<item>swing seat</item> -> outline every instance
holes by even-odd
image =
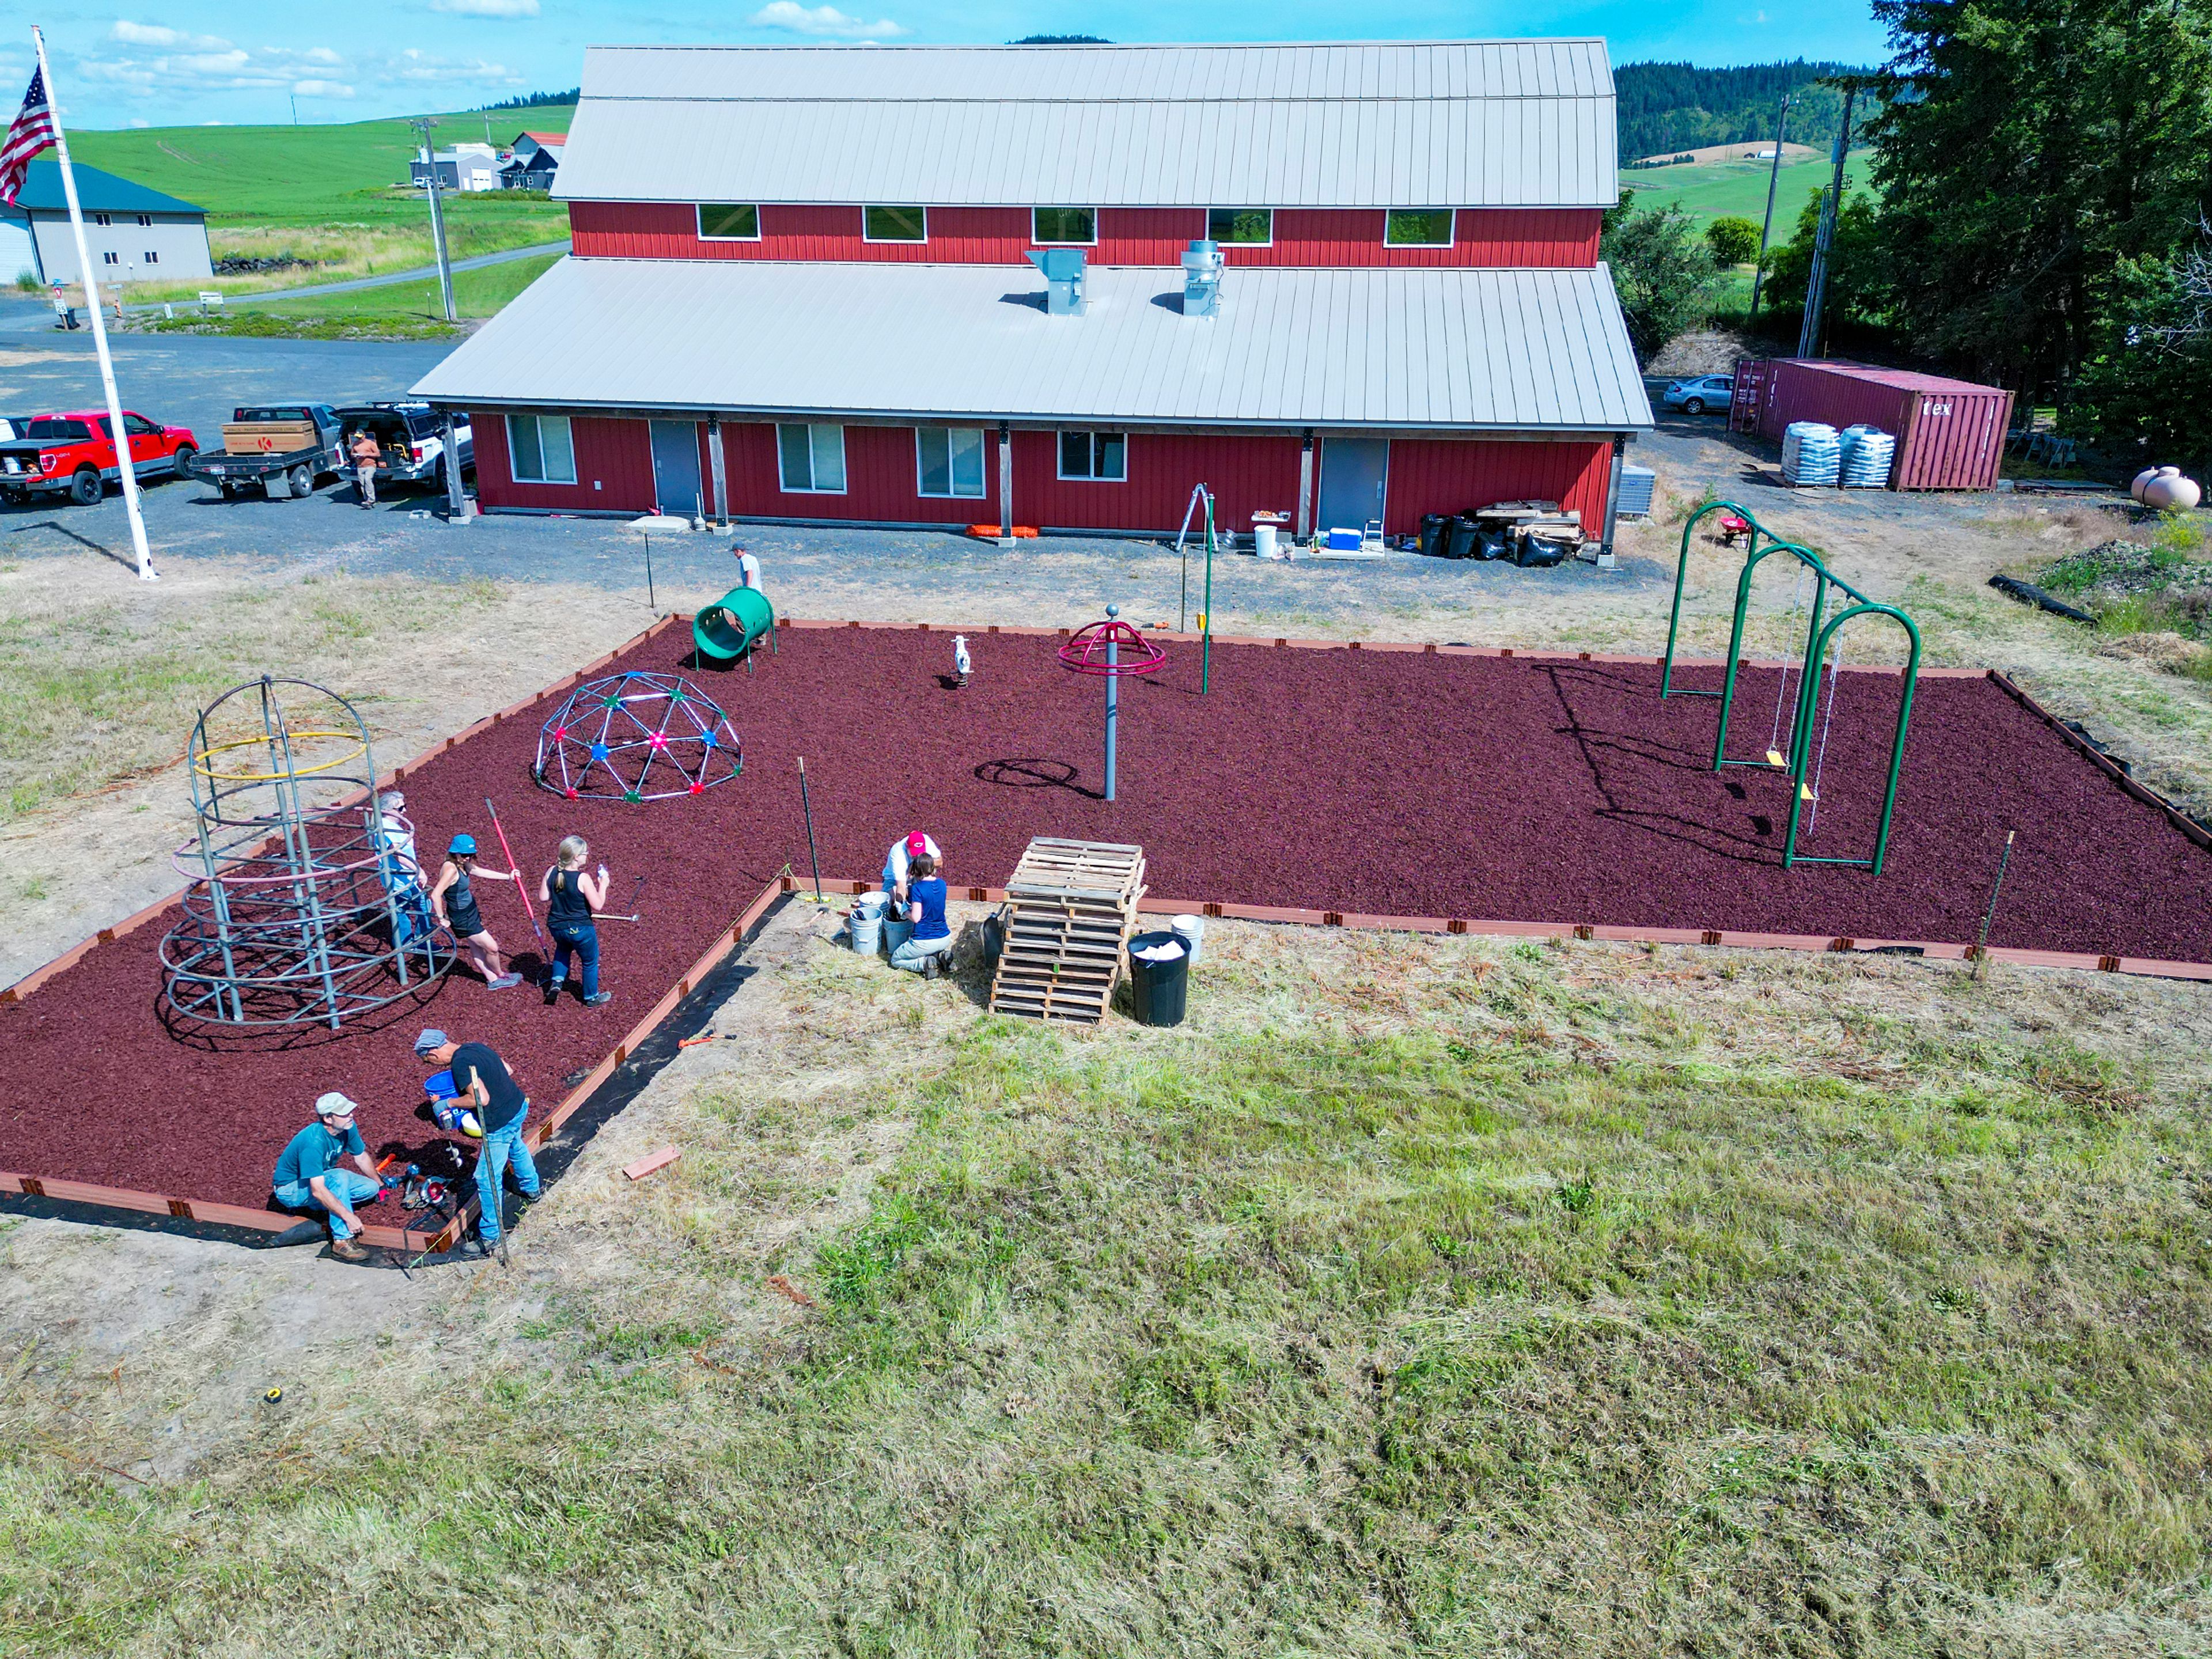
[[[1766,761],[1769,765],[1778,769],[1785,767],[1787,763],[1784,757],[1778,749],[1769,748],[1766,752]]]

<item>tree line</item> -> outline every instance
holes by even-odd
[[[2212,462],[2212,0],[1873,0],[1874,14],[1889,32],[1890,55],[1862,92],[1853,143],[1872,151],[1870,189],[1845,189],[1832,243],[1825,313],[1829,332],[1877,331],[1913,355],[2018,392],[2022,407],[2056,403],[2063,428],[2119,459]],[[1668,329],[1709,311],[1717,272],[1749,226],[1715,224],[1706,238],[1679,211],[1640,211],[1630,200],[1608,217],[1605,240],[1640,353],[1656,349]],[[1823,197],[1782,207],[1765,267],[1763,304],[1783,314],[1802,309]]]
[[[1624,161],[1660,155],[1717,144],[1771,143],[1779,102],[1785,92],[1792,96],[1789,135],[1790,141],[1824,145],[1832,141],[1841,118],[1842,94],[1820,82],[1838,76],[1864,71],[1840,63],[1796,61],[1705,70],[1686,63],[1635,63],[1617,67],[1614,75],[1620,153]]]

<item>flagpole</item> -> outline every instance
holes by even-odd
[[[110,420],[110,434],[115,452],[141,580],[158,580],[158,574],[153,568],[132,459],[102,316],[95,276],[87,240],[80,203],[58,109],[59,100],[48,63],[41,28],[32,26],[40,72],[46,89],[52,125]]]

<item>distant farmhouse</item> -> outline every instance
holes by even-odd
[[[90,253],[102,281],[183,281],[210,278],[213,274],[204,209],[116,175],[80,164],[74,167]],[[58,161],[49,158],[32,161],[16,206],[0,205],[0,279],[32,270],[44,284],[77,283],[81,275]]]
[[[501,188],[499,153],[489,143],[461,143],[434,153],[420,147],[410,164],[410,184],[418,188],[428,188],[431,167],[434,165],[441,190],[471,192],[489,191]]]
[[[499,176],[501,186],[507,189],[550,190],[553,185],[567,136],[562,133],[526,131],[519,134],[501,163]]]

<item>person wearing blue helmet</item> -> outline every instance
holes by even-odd
[[[477,844],[472,836],[464,833],[453,836],[436,882],[428,895],[439,921],[449,929],[474,967],[494,991],[510,988],[522,982],[522,975],[509,969],[495,939],[484,925],[472,887],[473,878],[518,882],[520,872],[480,868],[478,865]]]

